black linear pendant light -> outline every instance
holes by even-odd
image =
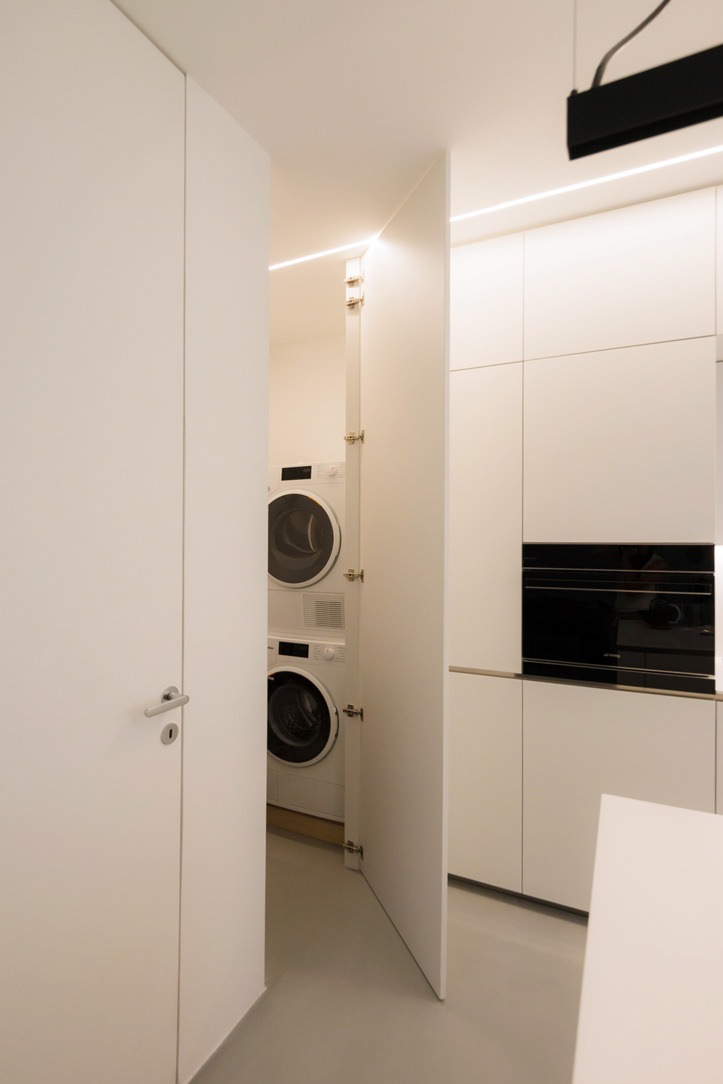
[[[567,100],[567,141],[569,157],[574,159],[723,116],[723,44],[603,85],[601,80],[610,59],[657,16],[671,0],[663,0],[646,19],[605,54],[596,71],[591,88],[583,92],[572,91]]]

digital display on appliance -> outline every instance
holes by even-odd
[[[278,655],[309,659],[309,645],[303,643],[279,642],[278,651]]]
[[[312,467],[309,465],[300,466],[282,467],[281,472],[281,481],[311,480],[312,476]]]

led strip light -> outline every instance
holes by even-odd
[[[455,223],[499,212],[505,210],[582,190],[685,163],[714,156],[723,152],[723,144],[686,154],[609,174],[492,205],[472,211],[452,216],[450,222]],[[318,259],[353,249],[367,248],[378,238],[378,234],[365,240],[344,245],[271,265],[268,270],[273,271]]]

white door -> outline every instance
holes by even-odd
[[[446,855],[444,566],[446,545],[448,212],[446,160],[440,160],[420,183],[364,259],[365,301],[361,319],[361,422],[365,435],[361,458],[361,563],[362,569],[360,641],[362,686],[360,840],[364,849],[362,871],[438,996],[444,997],[446,942]]]
[[[186,466],[184,634],[184,676],[191,699],[184,711],[181,984],[179,1004],[179,1081],[188,1082],[260,995],[264,987],[267,605],[267,495],[268,339],[267,288],[268,159],[265,153],[211,97],[189,78],[187,82],[186,169]]]
[[[2,664],[0,687],[0,1018],[0,1079],[17,1084],[168,1084],[175,1079],[179,924],[180,743],[161,744],[163,725],[182,722],[180,709],[149,720],[143,710],[159,702],[165,686],[181,686],[184,77],[110,4],[96,0],[26,0],[5,7],[0,38],[2,169],[0,464]]]

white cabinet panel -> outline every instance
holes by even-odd
[[[450,267],[450,369],[455,370],[522,360],[523,302],[523,234],[452,248]]]
[[[360,328],[361,360],[359,388],[362,424],[367,436],[361,460],[360,507],[360,559],[365,575],[361,597],[359,642],[364,720],[361,730],[360,827],[364,849],[361,869],[436,993],[444,997],[446,965],[446,723],[447,661],[445,595],[448,380],[448,164],[441,157],[403,204],[364,258],[365,299]]]
[[[522,769],[522,683],[518,680],[457,673],[450,674],[449,827],[449,873],[513,891],[521,891]]]
[[[723,336],[723,187],[716,189],[716,204],[717,208],[716,219],[716,333]]]
[[[256,272],[267,263],[267,219],[268,162],[266,155],[214,100],[189,78],[187,88],[186,295],[186,487],[184,680],[192,694],[184,713],[184,791],[179,1080],[189,1080],[234,1027],[264,989],[266,712],[262,675],[266,667],[267,459],[267,277]]]
[[[524,721],[523,891],[529,895],[585,910],[589,907],[600,798],[603,793],[713,812],[715,801],[715,701],[527,681],[523,687]]]
[[[723,709],[721,709],[720,703],[716,703],[716,730],[717,734],[716,749],[716,795],[715,812],[723,814]]]
[[[456,372],[450,374],[450,520],[448,593],[449,613],[449,652],[451,665],[467,668],[520,672],[521,664],[520,578],[522,511],[521,496],[522,464],[522,364],[513,364]]]
[[[525,365],[524,404],[524,540],[539,542],[629,542],[710,543],[714,537],[716,428],[715,339],[710,338],[538,361]]]
[[[716,482],[715,505],[715,529],[714,542],[719,545],[723,544],[723,491],[721,483],[723,483],[723,424],[717,424],[716,443]],[[723,354],[723,336],[718,336],[717,341],[717,354],[718,360],[716,364],[716,404],[717,418],[723,422],[723,361],[720,360]]]
[[[540,358],[714,334],[715,308],[715,190],[707,189],[546,227],[525,234],[525,358]]]

